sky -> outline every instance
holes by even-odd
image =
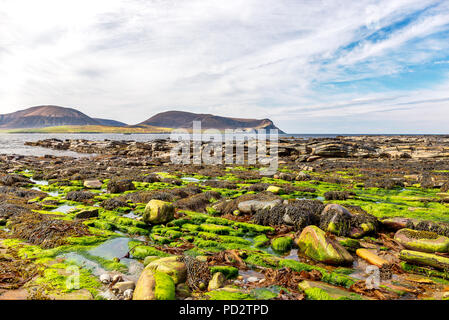
[[[288,133],[449,133],[449,1],[421,0],[388,0],[382,1],[360,0],[166,0],[42,0],[36,1],[14,0],[0,0],[0,113],[7,113],[38,105],[56,105],[75,108],[93,117],[109,118],[132,124],[138,123],[161,111],[178,110],[246,118],[268,118]]]

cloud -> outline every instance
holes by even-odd
[[[443,1],[426,0],[342,1],[240,0],[152,0],[42,1],[3,0],[0,11],[0,111],[9,112],[34,105],[51,104],[75,107],[91,116],[114,119],[135,124],[158,112],[170,109],[215,113],[222,115],[273,119],[280,127],[289,132],[344,132],[350,130],[387,131],[393,128],[415,131],[420,111],[427,109],[426,118],[438,124],[442,116],[449,116],[449,102],[443,98],[447,78],[449,5]],[[417,69],[432,70],[433,75],[423,76]],[[444,130],[445,126],[428,126],[433,130]]]

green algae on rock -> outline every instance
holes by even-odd
[[[152,199],[154,200],[150,200],[145,208],[145,211],[143,216],[143,220],[148,224],[159,224],[168,222],[174,218],[174,208],[172,204],[168,202],[160,200]]]
[[[301,233],[298,239],[296,239],[296,243],[299,247],[299,251],[311,258],[318,261],[331,264],[347,264],[352,262],[353,258],[346,250],[346,249],[337,242],[327,236],[324,231],[315,226],[307,226]]]
[[[420,231],[409,229],[402,229],[397,231],[394,237],[394,239],[404,246],[406,248],[412,250],[426,252],[431,253],[436,252],[445,253],[449,252],[449,238],[444,236],[440,236],[434,232],[424,231]]]
[[[187,268],[184,262],[180,261],[179,257],[175,256],[166,257],[155,260],[148,264],[145,269],[148,269],[156,272],[162,272],[170,276],[173,280],[175,284],[181,283],[186,281],[187,277]]]
[[[288,251],[291,249],[293,241],[291,237],[280,237],[272,240],[271,245],[274,251],[276,252],[283,253]]]
[[[415,251],[409,250],[402,250],[400,253],[400,259],[410,263],[415,264],[430,266],[439,269],[445,270],[449,270],[449,258],[429,253]]]
[[[136,285],[133,295],[133,300],[175,300],[175,285],[171,277],[164,273],[160,272],[155,272],[149,269],[145,268],[139,278]]]

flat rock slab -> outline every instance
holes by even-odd
[[[26,289],[18,289],[14,290],[8,290],[3,293],[0,292],[0,300],[27,300],[29,293]]]
[[[317,281],[312,281],[306,280],[301,282],[298,286],[301,290],[305,291],[307,296],[307,289],[317,288],[323,290],[329,295],[331,299],[336,300],[348,299],[355,300],[353,299],[360,300],[358,299],[367,300],[373,300],[371,299],[343,289],[323,282]]]
[[[54,295],[50,295],[50,298],[52,298],[56,300],[93,300],[93,297],[91,293],[86,289],[81,289],[68,293],[66,293],[58,295],[59,294]]]
[[[400,253],[400,259],[413,264],[424,265],[434,267],[438,269],[447,270],[449,269],[449,258],[429,253],[422,252],[409,250],[402,250]]]

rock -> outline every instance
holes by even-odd
[[[126,208],[128,207],[128,203],[120,199],[117,197],[113,198],[107,199],[100,204],[104,209],[113,211],[119,208]],[[132,210],[130,208],[125,211],[130,210]]]
[[[109,274],[103,274],[101,275],[100,276],[100,282],[105,283],[103,284],[107,284],[111,282],[111,278]]]
[[[130,290],[128,289],[134,290],[135,286],[135,283],[132,281],[125,281],[121,282],[118,282],[111,288],[117,290],[121,293],[123,293],[127,290]]]
[[[172,204],[161,200],[156,200],[154,199],[149,201],[145,208],[143,217],[143,221],[148,224],[160,224],[165,223],[174,219],[174,208]]]
[[[175,300],[175,285],[171,277],[164,273],[160,272],[155,272],[147,268],[145,268],[140,276],[135,288],[133,295],[133,300]]]
[[[370,299],[349,291],[343,289],[323,282],[306,280],[298,283],[298,288],[303,291],[306,295],[308,299],[313,300],[370,300]]]
[[[144,181],[142,182],[151,183],[160,182],[161,180],[158,175],[154,174],[150,174],[146,176],[142,179]]]
[[[98,180],[85,180],[83,184],[85,188],[94,189],[100,189],[102,186],[102,182]]]
[[[161,259],[161,257],[159,256],[146,256],[143,263],[145,267],[152,262],[156,260]]]
[[[394,230],[399,230],[405,228],[409,228],[413,227],[414,223],[414,219],[408,218],[396,217],[392,217],[394,218],[388,218],[381,220],[381,222],[386,228]]]
[[[283,172],[279,173],[279,174],[278,178],[286,181],[293,181],[295,178],[292,174],[284,172]]]
[[[329,143],[325,142],[325,143],[316,146],[312,153],[314,156],[329,157],[344,157],[348,156],[348,154],[349,150],[347,145],[340,143]]]
[[[126,179],[122,179],[124,180],[113,180],[109,181],[107,188],[108,193],[122,193],[126,191],[133,190],[135,190],[135,187],[132,181],[133,180]]]
[[[131,289],[128,289],[124,291],[123,294],[125,300],[131,300],[133,296],[133,292],[135,292]]]
[[[356,250],[356,254],[360,257],[368,262],[373,265],[375,265],[380,268],[381,268],[388,265],[389,263],[388,261],[380,257],[368,249],[361,248]]]
[[[79,212],[75,215],[75,219],[87,219],[97,217],[99,216],[99,210],[97,209],[94,209],[90,210],[83,210]]]
[[[27,300],[29,297],[29,293],[27,289],[16,289],[14,290],[7,290],[6,292],[2,293],[0,291],[0,301],[3,300]]]
[[[449,269],[449,258],[441,256],[434,254],[415,251],[409,250],[402,250],[400,253],[400,259],[411,263],[416,264],[430,266],[438,269],[447,270]]]
[[[292,246],[292,242],[293,242],[291,237],[280,237],[272,240],[271,245],[274,251],[281,253],[282,253],[286,252],[290,250]]]
[[[212,278],[209,282],[208,287],[208,291],[216,290],[217,289],[221,288],[224,284],[226,280],[226,278],[224,274],[220,272],[217,272],[213,274]]]
[[[81,202],[92,199],[95,197],[95,194],[91,192],[87,191],[71,191],[67,193],[66,198],[68,200],[72,201]]]
[[[185,283],[181,283],[176,286],[176,296],[182,298],[186,298],[191,296],[191,293],[189,288],[187,284]]]
[[[420,231],[409,229],[402,229],[397,231],[394,237],[394,239],[404,246],[406,248],[412,250],[431,253],[435,252],[439,252],[444,253],[449,251],[449,237],[441,236],[433,232],[425,231]]]
[[[274,194],[280,194],[282,191],[283,190],[279,187],[275,186],[270,186],[265,190],[271,192]]]
[[[253,276],[248,278],[247,277],[246,282],[251,283],[257,282],[260,280],[256,277]]]
[[[308,181],[312,179],[312,177],[308,174],[304,172],[301,172],[296,176],[295,180],[298,181]]]
[[[91,292],[86,289],[79,289],[81,290],[76,290],[72,292],[59,294],[52,295],[48,296],[52,299],[57,300],[93,300],[93,297]]]
[[[298,246],[300,252],[315,260],[326,263],[338,265],[351,263],[353,259],[346,249],[337,242],[327,237],[324,231],[315,226],[311,225],[304,228],[299,237],[295,242]]]
[[[152,262],[147,265],[145,269],[148,269],[154,271],[162,272],[170,276],[173,280],[175,284],[181,283],[186,281],[187,275],[187,268],[185,262],[178,261],[179,257],[175,256],[161,258]]]
[[[21,175],[15,174],[11,175],[1,175],[0,178],[0,184],[7,186],[24,186],[28,184],[32,184],[32,182],[27,178]]]
[[[340,205],[336,204],[328,204],[324,209],[321,214],[320,219],[320,227],[321,229],[332,233],[338,235],[344,236],[349,234],[352,216],[350,212],[344,207]]]
[[[238,209],[241,213],[248,214],[257,212],[259,210],[266,209],[270,209],[277,205],[281,203],[283,201],[280,199],[277,199],[269,201],[251,200],[245,201],[238,203]]]

